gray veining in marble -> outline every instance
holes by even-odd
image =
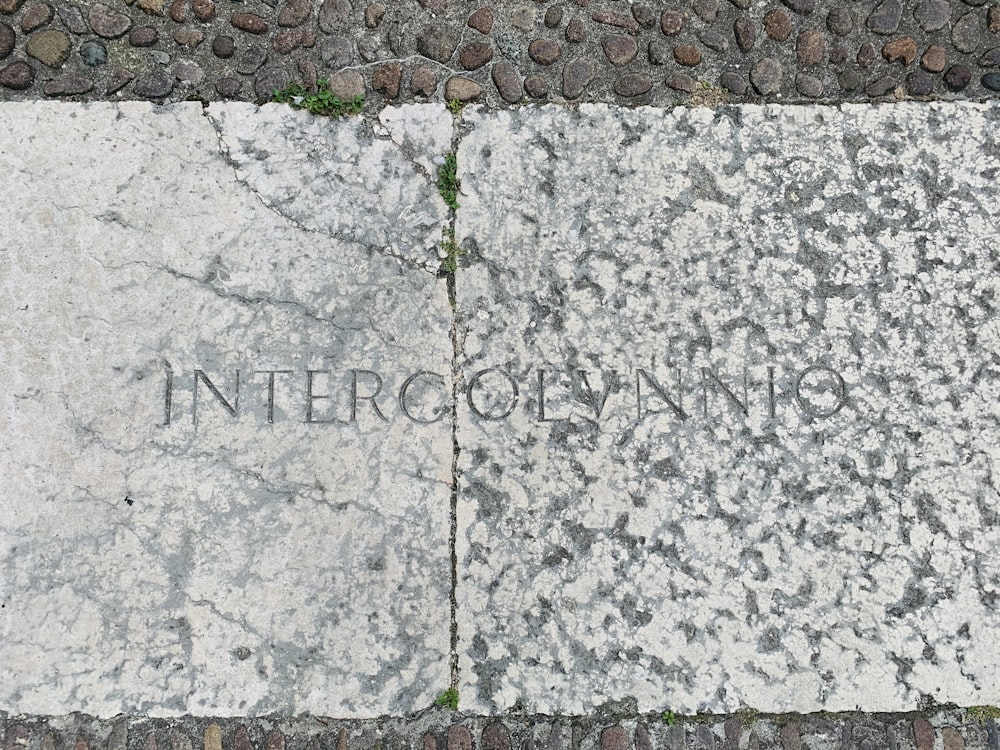
[[[456,235],[467,253],[456,277],[463,384],[472,397],[459,400],[458,612],[462,705],[475,711],[584,712],[609,700],[636,697],[640,710],[726,711],[748,706],[764,711],[915,708],[923,695],[964,705],[1000,702],[998,487],[1000,392],[998,107],[967,104],[900,104],[891,106],[622,110],[599,106],[465,113],[471,129],[458,150],[462,191]]]
[[[441,106],[407,113],[389,110],[379,132],[360,120],[318,120],[279,106],[215,105],[205,114],[200,105],[94,104],[84,106],[37,103],[0,107],[0,249],[0,384],[0,708],[13,712],[256,715],[270,713],[363,716],[408,712],[426,706],[448,682],[450,424],[414,422],[401,413],[394,397],[406,373],[425,370],[447,376],[451,366],[450,317],[445,282],[430,271],[447,212],[428,170],[450,139],[451,118]],[[410,390],[410,411],[429,420],[441,409],[429,380]],[[380,418],[367,398],[379,388],[373,373],[384,378]],[[358,397],[352,420],[350,393],[355,377]]]

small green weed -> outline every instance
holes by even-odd
[[[1000,708],[992,706],[985,705],[983,706],[971,706],[966,710],[967,718],[975,721],[980,725],[984,724],[987,720],[991,719],[995,720],[1000,719]]]
[[[457,99],[453,99],[448,102],[447,106],[450,112],[454,115],[460,115],[465,105]]]
[[[453,710],[457,710],[459,701],[459,695],[457,690],[453,688],[448,688],[441,693],[433,704],[438,707],[445,707]]]
[[[441,244],[441,248],[445,251],[445,257],[441,268],[447,273],[454,273],[458,267],[458,260],[464,253],[455,241],[454,234],[454,229],[448,227],[444,233],[444,238]]]
[[[445,162],[439,167],[438,171],[437,188],[442,198],[449,207],[454,210],[458,209],[459,205],[457,199],[459,184],[457,180],[457,158],[455,153],[450,153],[445,156]]]
[[[364,103],[364,96],[357,96],[350,100],[343,100],[333,95],[328,88],[329,83],[328,79],[319,79],[317,83],[318,89],[317,93],[309,93],[302,84],[294,83],[281,90],[274,90],[271,101],[288,104],[294,108],[307,110],[312,114],[324,116],[337,117],[360,113]]]
[[[662,721],[668,725],[666,726],[674,726],[676,722],[676,717],[675,713],[671,710],[665,710],[661,715]]]

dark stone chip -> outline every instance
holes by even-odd
[[[949,3],[945,0],[924,0],[916,5],[914,12],[914,18],[923,30],[928,31],[938,30],[946,26],[950,18],[951,11]]]
[[[811,98],[817,98],[822,95],[824,86],[821,80],[813,76],[803,74],[799,74],[796,78],[796,88],[801,95]]]
[[[511,62],[504,60],[494,65],[491,72],[493,82],[500,96],[507,102],[512,104],[520,101],[523,97],[522,86],[519,74]],[[484,743],[485,741],[485,730],[484,732]]]
[[[992,91],[1000,91],[1000,73],[992,72],[982,76],[981,82],[984,87]]]
[[[544,23],[547,28],[557,28],[561,23],[563,15],[563,11],[561,7],[557,6],[551,6],[546,12],[544,16]]]
[[[231,77],[225,77],[218,79],[216,85],[216,90],[223,99],[234,99],[239,97],[242,88],[242,84],[238,79]]]
[[[108,56],[106,47],[102,43],[92,40],[84,43],[80,48],[79,52],[85,64],[91,67],[95,67],[103,65],[107,62]]]
[[[213,40],[212,49],[213,53],[218,57],[222,59],[227,59],[233,57],[235,50],[235,42],[233,38],[225,35],[220,35]]]
[[[548,97],[549,89],[548,84],[542,76],[536,75],[531,75],[526,78],[524,82],[524,88],[526,92],[530,97],[539,99]]]
[[[614,82],[613,87],[616,94],[622,97],[632,97],[644,94],[651,90],[653,83],[652,79],[646,75],[638,73],[630,73],[617,77]]]
[[[785,5],[797,13],[805,15],[812,13],[815,8],[816,3],[815,0],[783,0]]]
[[[748,86],[746,78],[738,73],[728,71],[721,74],[719,81],[721,86],[734,95],[741,96],[746,93]]]
[[[460,36],[458,32],[443,26],[427,27],[418,34],[416,41],[417,52],[423,56],[440,63],[447,63],[454,53],[460,40]]]
[[[16,41],[16,35],[14,29],[8,24],[4,22],[0,22],[0,59],[6,58],[14,49]]]
[[[251,45],[240,57],[236,67],[237,74],[246,75],[250,75],[255,73],[267,62],[268,56],[267,49],[262,45]]]
[[[154,45],[158,40],[158,33],[155,27],[149,26],[143,26],[133,29],[130,33],[128,39],[130,45],[136,47],[149,47]]]
[[[264,69],[257,75],[254,81],[254,93],[258,99],[270,99],[275,91],[284,89],[288,86],[290,78],[288,72],[282,67],[273,66]]]
[[[950,67],[946,72],[943,79],[950,90],[959,91],[968,86],[971,81],[971,71],[969,67],[963,64],[957,64]]]
[[[59,78],[46,82],[43,87],[43,91],[46,96],[69,96],[82,94],[91,90],[94,84],[92,80],[84,76],[72,74],[68,74]]]
[[[35,75],[33,68],[27,63],[22,61],[17,61],[0,70],[0,86],[16,90],[24,90],[29,88],[34,81]]]
[[[934,78],[926,72],[918,71],[908,75],[906,81],[906,88],[908,93],[912,96],[928,96],[933,92]]]
[[[843,7],[835,7],[829,13],[827,17],[827,27],[830,32],[839,36],[845,36],[853,30],[853,18],[849,10]]]
[[[866,95],[873,97],[882,97],[887,95],[895,89],[896,85],[896,81],[894,77],[890,75],[886,75],[872,81],[866,86],[865,91]]]
[[[860,87],[862,80],[858,71],[852,69],[848,69],[841,72],[838,77],[838,83],[842,90],[849,92],[854,91]]]
[[[133,87],[133,92],[138,96],[145,98],[155,99],[162,98],[170,94],[173,89],[174,83],[174,78],[162,68],[155,68],[152,72],[137,80]]]
[[[878,34],[887,35],[894,33],[897,29],[901,20],[902,10],[900,0],[882,0],[873,10],[867,20],[867,26],[873,32]]]

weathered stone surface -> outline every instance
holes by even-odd
[[[366,7],[364,15],[365,21],[366,28],[375,28],[380,25],[387,11],[387,6],[383,3],[377,2],[371,4]]]
[[[17,12],[22,6],[25,0],[0,0],[0,13],[11,15]]]
[[[0,325],[9,333],[0,378],[9,390],[0,429],[4,521],[0,538],[6,608],[0,608],[0,703],[14,711],[51,711],[70,706],[104,717],[123,712],[265,714],[295,706],[302,713],[356,715],[405,714],[430,704],[448,679],[449,483],[452,450],[450,420],[420,424],[405,417],[395,396],[408,374],[424,371],[451,379],[451,312],[436,252],[447,214],[433,181],[392,138],[374,137],[363,121],[316,119],[284,106],[220,105],[91,104],[85,109],[42,102],[26,108],[0,108],[5,168],[0,188],[3,207]],[[409,150],[432,159],[443,151],[422,152],[429,118],[450,135],[450,115],[438,104],[430,117],[396,118]],[[436,376],[424,375],[408,389],[409,412],[429,421],[444,404]],[[161,749],[201,748],[200,737],[175,729],[160,734]],[[353,377],[361,398],[383,377],[383,397],[349,403]],[[284,738],[272,730],[260,746],[280,750]],[[59,584],[39,571],[59,559]],[[165,397],[168,371],[172,376],[169,421]],[[75,668],[54,676],[52,660]]]
[[[159,36],[155,27],[149,26],[141,26],[133,29],[129,34],[128,40],[130,45],[136,47],[149,47],[155,45],[158,40]]]
[[[232,57],[235,52],[235,42],[232,37],[225,35],[220,35],[213,40],[212,47],[213,54],[222,59],[227,59]]]
[[[748,704],[772,712],[853,709],[861,696],[867,710],[911,710],[925,694],[959,705],[1000,699],[995,610],[980,571],[997,560],[1000,536],[995,514],[1000,375],[994,372],[1000,329],[985,300],[997,291],[994,244],[1000,210],[995,105],[901,103],[883,107],[743,107],[737,117],[704,108],[618,110],[602,105],[464,114],[471,127],[458,152],[463,194],[456,241],[476,244],[456,275],[459,340],[458,636],[463,709],[472,713],[580,715],[614,695],[631,694],[637,711],[728,712]],[[809,719],[766,728],[767,745],[743,735],[740,747],[780,747],[907,747],[913,737],[855,733],[848,724]],[[688,726],[679,743],[658,730],[654,747],[722,747],[720,727]],[[597,730],[573,728],[552,746],[538,733],[535,747],[598,747]],[[911,652],[922,667],[900,671],[898,662]],[[982,637],[954,637],[961,622]],[[614,746],[633,747],[627,733]]]
[[[543,18],[543,21],[546,27],[552,29],[557,28],[561,23],[564,13],[563,9],[559,6],[552,6],[547,9]]]
[[[223,99],[238,99],[242,90],[242,84],[240,80],[235,78],[226,76],[219,79],[216,84],[216,90]]]
[[[732,71],[728,71],[721,74],[719,81],[721,86],[734,95],[741,96],[745,94],[748,88],[748,84],[745,76],[739,74]]]
[[[805,74],[798,74],[795,81],[797,91],[804,96],[811,98],[816,98],[822,95],[824,87],[822,81],[816,77]]]
[[[233,14],[230,19],[231,25],[240,30],[252,34],[259,35],[268,32],[268,25],[265,19],[257,14],[245,12]]]
[[[424,29],[417,35],[416,44],[418,53],[436,62],[445,63],[449,61],[458,45],[461,37],[455,30],[442,26],[433,26]]]
[[[254,82],[254,92],[257,98],[266,100],[271,98],[274,92],[286,88],[291,80],[287,70],[280,66],[272,66],[263,68],[255,77]]]
[[[917,71],[907,75],[906,84],[907,93],[912,96],[923,97],[928,96],[933,93],[934,85],[934,77],[923,71]]]
[[[178,82],[196,85],[205,79],[205,72],[196,62],[188,60],[181,60],[174,67],[174,77]],[[270,97],[274,87],[266,89],[266,95]],[[287,83],[287,74],[285,77]]]
[[[520,101],[523,97],[522,83],[517,70],[511,62],[505,60],[497,63],[492,67],[491,75],[493,82],[504,101],[512,104]]]
[[[58,3],[57,9],[58,14],[67,31],[74,34],[84,34],[88,32],[88,27],[82,11],[78,6],[67,3]]]
[[[894,92],[897,84],[897,79],[892,75],[883,75],[869,82],[865,89],[866,95],[873,98],[877,98],[884,97]]]
[[[51,68],[60,68],[69,57],[72,45],[69,36],[62,31],[51,29],[34,33],[28,39],[25,48],[27,54]]]
[[[216,16],[217,10],[214,0],[192,0],[192,11],[197,21],[204,23],[210,23]]]
[[[950,67],[946,72],[944,76],[944,80],[949,89],[953,91],[959,91],[967,87],[971,80],[971,70],[966,64],[957,64]]]
[[[364,78],[360,72],[352,70],[348,70],[339,72],[329,77],[329,90],[337,97],[344,100],[349,100],[359,96],[363,96],[365,92],[365,85]]]
[[[187,47],[192,49],[198,46],[205,38],[204,32],[196,28],[185,27],[175,31],[173,37],[176,44],[183,47]]]
[[[103,43],[96,40],[89,40],[81,45],[79,51],[81,57],[84,63],[90,67],[97,67],[105,64],[108,58],[107,49]]]
[[[698,86],[697,82],[689,75],[685,73],[677,72],[672,74],[666,79],[665,84],[673,90],[688,93],[693,93],[697,90]]]
[[[135,75],[128,69],[120,66],[110,67],[106,80],[105,89],[106,95],[111,95],[121,90],[135,79]]]
[[[239,57],[236,67],[236,72],[242,75],[251,75],[257,72],[268,60],[268,49],[261,44],[250,44]]]
[[[574,43],[579,43],[585,41],[587,37],[587,30],[585,25],[580,18],[573,18],[567,25],[565,33],[567,41]]]
[[[639,30],[639,25],[632,17],[622,14],[607,10],[601,10],[592,14],[592,20],[598,23],[622,28],[634,34]]]
[[[858,64],[862,67],[868,67],[877,59],[877,53],[875,47],[871,42],[864,42],[859,48],[856,58]]]

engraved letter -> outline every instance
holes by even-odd
[[[774,376],[774,366],[768,366],[768,386],[769,408],[769,416],[773,419],[776,415],[775,393]]]
[[[577,370],[587,394],[586,401],[591,404],[594,409],[595,415],[595,419],[599,420],[611,390],[612,384],[616,377],[616,373],[612,371],[611,376],[607,381],[601,394],[599,400],[597,394],[591,387],[588,380],[586,371],[582,370]]]
[[[559,418],[546,418],[545,413],[545,388],[544,383],[545,369],[538,369],[538,422],[547,422],[564,421]]]
[[[330,370],[306,370],[307,379],[306,398],[306,410],[305,423],[328,423],[334,421],[333,419],[325,420],[321,420],[313,419],[313,402],[316,400],[322,400],[329,399],[329,394],[317,395],[313,395],[313,376],[316,374],[329,374]]]
[[[412,383],[418,378],[424,375],[440,379],[444,385],[445,381],[443,377],[434,373],[426,371],[419,371],[409,376],[402,385],[399,392],[398,402],[401,410],[407,418],[414,422],[424,424],[431,424],[440,420],[443,416],[443,409],[439,411],[438,415],[433,419],[421,419],[412,415],[408,408],[406,401],[406,395]]]
[[[352,370],[352,395],[351,422],[357,422],[357,405],[359,400],[369,400],[376,414],[382,421],[387,422],[389,421],[381,412],[375,399],[376,399],[381,392],[383,381],[381,377],[375,372],[367,370]],[[362,373],[373,376],[375,380],[375,389],[373,394],[366,396],[358,396],[358,374]]]
[[[512,413],[516,405],[519,394],[517,384],[513,378],[508,372],[501,368],[497,367],[479,371],[473,375],[468,384],[466,392],[467,400],[469,406],[472,412],[482,419],[492,421],[498,421],[504,419]],[[474,387],[483,377],[491,372],[495,372],[499,373],[506,378],[510,386],[511,394],[509,405],[506,410],[499,414],[489,415],[480,411],[475,405],[472,392]]]
[[[168,362],[165,366],[166,377],[165,394],[165,417],[163,426],[168,426],[171,424],[172,408],[173,373],[171,367]]]
[[[835,415],[846,403],[846,385],[840,374],[831,368],[821,365],[813,365],[803,370],[797,378],[795,386],[795,394],[797,402],[804,413],[817,418],[825,418]],[[832,388],[836,397],[836,404],[830,409],[824,411],[813,405],[810,401],[803,397],[802,390],[803,380],[812,372],[825,373],[833,378],[834,383]]]
[[[267,391],[268,395],[267,406],[267,422],[273,425],[274,403],[275,374],[292,374],[291,370],[270,370],[268,371],[257,371],[252,374],[268,374],[268,380]]]
[[[733,392],[729,387],[725,385],[714,371],[706,367],[702,367],[703,407],[703,413],[706,418],[708,415],[708,386],[710,382],[716,386],[726,397],[728,401],[732,402],[741,412],[744,416],[748,416],[747,376],[744,370],[743,385],[743,400],[741,401]]]
[[[679,403],[675,403],[663,387],[650,375],[643,369],[638,369],[636,379],[636,390],[638,417],[642,419],[641,405],[642,407],[641,385],[641,381],[640,377],[644,377],[648,383],[682,421],[687,419],[688,416]]]
[[[237,368],[235,372],[235,394],[231,405],[201,369],[194,370],[194,384],[192,408],[192,416],[193,424],[197,425],[198,386],[199,380],[203,382],[209,390],[231,415],[234,419],[238,417],[238,413],[240,382],[240,372]]]

